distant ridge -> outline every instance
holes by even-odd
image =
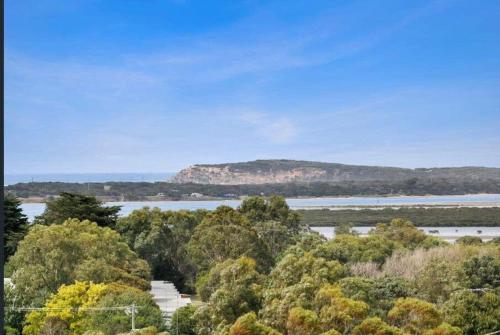
[[[392,167],[353,165],[309,161],[289,160],[281,159],[277,160],[258,160],[246,162],[217,164],[199,164],[183,169],[168,181],[175,183],[215,184],[224,185],[259,184],[301,182],[332,182],[355,181],[389,181],[406,180],[414,178],[432,179],[477,180],[500,180],[500,168],[472,167],[419,168],[415,169]]]

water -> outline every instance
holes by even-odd
[[[484,242],[500,236],[500,227],[481,227],[418,227],[427,234],[440,237],[448,241],[453,241],[463,236],[476,236],[481,237]],[[335,236],[334,227],[311,227],[311,229],[321,234],[329,239]],[[353,229],[361,235],[366,235],[373,227],[360,226]],[[431,231],[435,231],[432,234]]]
[[[5,174],[4,179],[4,185],[10,185],[18,183],[37,182],[62,182],[75,183],[98,182],[108,182],[112,181],[117,182],[149,182],[166,181],[176,173],[68,173],[64,174],[48,173],[43,174]]]
[[[500,203],[500,194],[481,194],[479,195],[441,196],[409,197],[366,197],[330,198],[287,199],[287,203],[294,209],[301,208],[337,206],[360,206],[397,205],[437,204],[442,205],[461,203],[462,204],[476,205],[482,203]],[[178,210],[183,209],[190,210],[203,209],[212,210],[221,205],[229,206],[235,208],[242,202],[239,200],[216,200],[212,201],[158,201],[136,202],[111,202],[106,204],[122,206],[120,213],[121,217],[129,214],[134,210],[142,208],[145,206],[151,207],[157,207],[163,210]],[[432,230],[436,230],[439,232],[432,235],[441,237],[447,240],[452,241],[459,237],[467,235],[474,236],[478,236],[486,240],[500,236],[500,227],[421,227],[427,233]],[[30,221],[36,216],[41,214],[45,208],[45,204],[41,203],[26,203],[21,205],[23,211],[28,217]],[[325,237],[330,238],[334,236],[334,227],[313,227],[312,229],[324,235]],[[372,227],[354,227],[362,235],[367,234]]]
[[[456,195],[434,196],[403,196],[381,197],[350,197],[294,199],[287,199],[288,204],[292,207],[298,208],[311,207],[347,206],[370,206],[415,205],[445,205],[461,203],[459,204],[468,204],[489,203],[495,202],[500,204],[500,194],[476,194],[472,195]]]
[[[500,203],[500,194],[480,194],[476,195],[438,196],[400,197],[355,197],[333,198],[312,198],[302,199],[290,198],[286,201],[292,209],[337,206],[355,206],[410,205],[427,204],[446,205],[459,203],[464,204],[477,205],[483,203]],[[122,207],[119,215],[129,215],[134,209],[139,209],[145,206],[152,207],[157,207],[163,210],[176,210],[185,209],[189,210],[204,209],[212,210],[221,205],[236,207],[242,202],[239,200],[214,200],[212,201],[156,201],[134,202],[111,202],[106,204],[111,205],[118,205]],[[24,212],[31,221],[36,215],[40,215],[45,210],[45,204],[41,203],[26,203],[21,205]]]

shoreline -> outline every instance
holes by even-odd
[[[432,194],[424,195],[400,195],[402,194],[372,195],[344,196],[326,196],[316,197],[312,196],[296,197],[284,197],[288,200],[301,200],[316,199],[320,200],[331,199],[357,199],[376,198],[385,199],[389,198],[402,199],[429,198],[434,198],[449,197],[454,198],[465,197],[500,196],[500,194],[494,193],[471,193],[467,194],[461,194],[439,195]],[[188,201],[193,202],[216,201],[241,201],[250,196],[242,196],[238,198],[228,198],[212,197],[196,198],[174,199],[158,199],[150,195],[151,199],[135,200],[106,200],[107,197],[96,196],[97,199],[107,203],[115,203],[132,202],[136,203],[163,202],[175,202]],[[480,207],[500,207],[500,202],[491,201],[493,202],[484,201],[482,202],[460,202],[444,204],[434,203],[399,204],[391,205],[368,205],[366,206],[372,208],[381,207],[386,207],[433,206],[445,206]],[[23,203],[35,203],[44,204],[48,201],[47,197],[31,197],[29,198],[17,198]],[[312,209],[326,209],[330,207],[344,207],[353,206],[363,208],[363,205],[329,205],[323,206],[319,205],[317,206],[299,206],[302,207],[315,207]]]

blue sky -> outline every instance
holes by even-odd
[[[500,2],[495,0],[469,1],[462,0],[280,1],[100,0],[5,0],[5,173],[132,172],[175,171],[191,164],[232,162],[272,158],[301,159],[355,164],[415,167],[476,165],[500,167]]]

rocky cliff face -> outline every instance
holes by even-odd
[[[249,184],[281,183],[294,182],[319,181],[328,179],[326,171],[321,169],[312,167],[296,168],[289,170],[259,170],[254,172],[246,171],[234,171],[229,166],[219,167],[196,166],[196,165],[182,170],[170,181],[178,183],[191,183],[214,184],[228,185]]]
[[[180,183],[214,184],[227,185],[254,184],[300,182],[331,182],[354,181],[388,181],[407,180],[413,178],[430,178],[484,180],[500,180],[500,169],[496,168],[469,167],[463,168],[410,169],[389,167],[346,165],[343,164],[287,160],[259,160],[250,162],[207,165],[195,165],[182,170],[173,177],[169,182]]]

